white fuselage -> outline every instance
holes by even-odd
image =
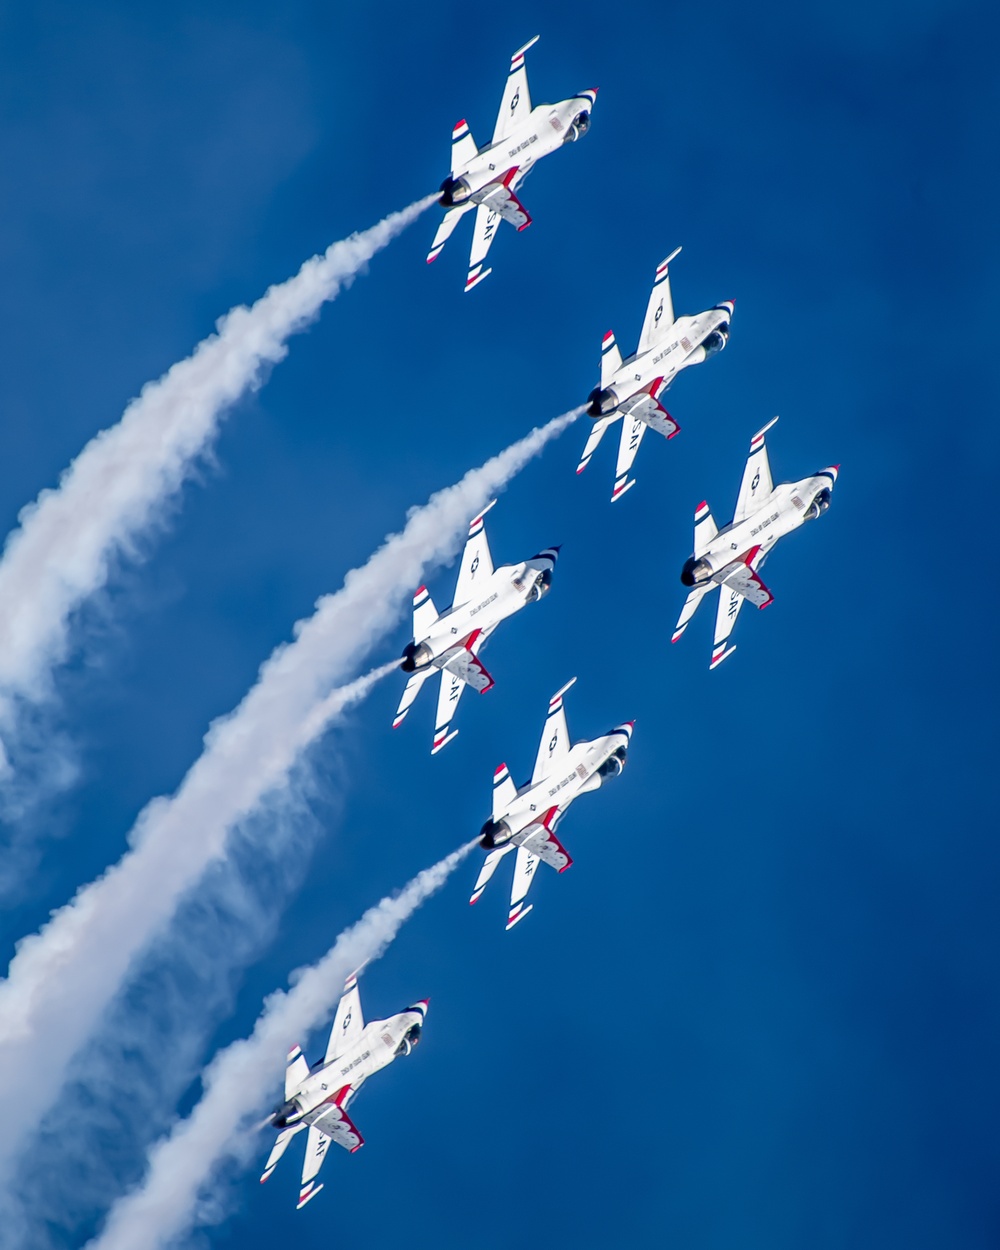
[[[678,318],[668,335],[647,351],[628,358],[612,376],[602,395],[614,391],[616,405],[651,386],[658,378],[663,382],[652,388],[654,396],[667,389],[679,372],[688,367],[700,363],[724,345],[732,313],[722,308],[714,308],[698,314]],[[601,403],[601,414],[608,414],[615,409]],[[706,342],[718,331],[716,338],[706,347]]]
[[[413,639],[418,651],[416,667],[423,668],[432,665],[439,667],[447,652],[476,630],[490,629],[528,604],[542,597],[548,587],[546,569],[551,575],[552,561],[545,558],[497,567],[483,586],[478,587],[475,597],[442,613],[426,637]]]
[[[537,161],[577,137],[586,129],[594,100],[586,96],[578,96],[551,105],[545,104],[534,107],[526,118],[504,139],[480,151],[464,170],[453,170],[453,177],[467,184],[468,190],[463,199],[476,199],[478,193],[513,168],[517,171],[510,183],[511,191],[519,184]],[[581,114],[586,114],[587,119],[581,128],[578,123]],[[455,203],[463,202],[456,196]]]
[[[285,1123],[290,1126],[298,1122],[311,1123],[321,1116],[325,1105],[334,1099],[346,1086],[350,1089],[338,1102],[344,1108],[367,1078],[390,1064],[401,1054],[409,1053],[408,1033],[416,1026],[419,1030],[424,1018],[420,1011],[410,1010],[384,1020],[369,1022],[351,1047],[335,1059],[319,1067],[292,1092],[286,1106]]]
[[[823,472],[793,483],[783,483],[776,486],[751,514],[738,524],[732,524],[719,531],[704,551],[696,552],[695,581],[720,580],[718,576],[724,569],[756,547],[760,549],[761,561],[778,540],[824,510],[821,501],[828,500],[836,478],[831,473]]]
[[[578,796],[600,788],[607,776],[613,776],[621,771],[630,740],[630,727],[621,727],[598,739],[577,743],[564,755],[560,757],[554,770],[539,782],[523,787],[496,823],[507,825],[509,836],[513,836],[539,821],[555,806],[562,814]],[[602,770],[612,757],[617,757],[617,766]],[[499,846],[510,837],[497,837],[496,842]]]

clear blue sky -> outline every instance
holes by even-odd
[[[388,680],[318,755],[314,847],[270,893],[274,865],[259,865],[261,912],[249,931],[188,919],[198,957],[148,968],[129,1009],[156,1010],[158,976],[180,988],[201,1029],[165,1011],[164,1054],[147,1057],[153,1133],[196,1095],[170,1066],[186,1045],[201,1055],[250,1029],[263,997],[374,901],[480,828],[496,763],[528,776],[548,695],[576,673],[566,708],[575,737],[638,720],[624,779],[574,808],[560,832],[576,863],[563,877],[540,870],[531,918],[506,935],[504,883],[468,910],[472,863],[412,923],[362,984],[367,1013],[386,1015],[430,994],[425,1045],[366,1089],[354,1107],[366,1149],[328,1159],[325,1194],[297,1215],[298,1150],[261,1190],[254,1169],[228,1188],[211,1247],[353,1244],[386,1234],[449,1247],[668,1245],[688,1250],[996,1246],[999,852],[994,811],[997,593],[990,542],[997,443],[992,301],[997,284],[995,11],[978,4],[710,5],[507,4],[486,17],[464,5],[39,3],[0,13],[1,529],[147,381],[187,353],[233,303],[251,300],[329,242],[434,189],[447,172],[450,127],[460,116],[488,140],[511,51],[540,32],[527,64],[535,102],[601,87],[587,140],[542,164],[522,192],[534,226],[500,234],[488,283],[464,296],[467,229],[427,268],[433,213],[380,256],[227,423],[215,457],[147,554],[83,614],[73,661],[60,676],[58,730],[76,745],[80,781],[42,811],[49,853],[3,924],[4,950],[119,854],[137,810],[180,782],[211,719],[236,705],[268,652],[417,504],[535,424],[582,401],[596,382],[602,332],[632,349],[656,262],[683,243],[672,277],[678,313],[737,299],[730,348],[669,394],[681,437],[642,446],[636,487],[612,509],[613,446],[605,445],[580,480],[573,473],[586,431],[574,428],[516,481],[487,522],[498,562],[563,543],[552,595],[497,634],[486,657],[497,687],[465,701],[448,751],[430,759],[431,700],[390,733],[400,682]],[[842,464],[831,512],[781,545],[766,568],[775,605],[740,617],[734,657],[710,674],[711,611],[670,647],[695,504],[705,497],[728,520],[750,435],[779,412],[769,443],[776,481]],[[76,1246],[99,1213],[71,1197],[81,1167],[134,1179],[143,1143],[116,1135],[114,1113],[74,1097],[47,1153],[39,1203],[61,1188],[54,1244]],[[455,573],[430,583],[446,603]]]

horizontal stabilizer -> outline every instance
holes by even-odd
[[[475,195],[475,199],[521,231],[531,224],[532,219],[511,188],[511,184],[517,171],[516,167],[510,170],[500,179],[489,184]]]
[[[655,397],[657,391],[662,386],[663,378],[657,378],[634,399],[623,406],[623,411],[632,418],[640,420],[647,426],[668,439],[673,438],[680,430],[679,424],[662,406]]]
[[[517,788],[508,771],[506,764],[501,764],[495,772],[493,786],[493,819],[495,820],[505,814],[517,796]]]
[[[548,809],[541,823],[530,826],[526,836],[518,840],[526,852],[534,855],[561,873],[571,866],[573,860],[554,834],[554,826],[559,816],[558,806]]]
[[[350,1091],[350,1086],[345,1086],[325,1102],[308,1116],[311,1126],[340,1146],[354,1153],[364,1144],[364,1140],[342,1105]]]
[[[746,555],[723,570],[718,580],[761,609],[770,605],[773,601],[773,596],[753,567],[753,562],[761,549],[756,545]]]
[[[479,692],[484,693],[494,686],[494,680],[475,652],[476,644],[482,632],[477,629],[460,645],[449,650],[445,654],[442,667]]]

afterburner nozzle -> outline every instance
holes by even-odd
[[[587,414],[595,418],[610,415],[618,406],[618,396],[612,388],[605,389],[595,388],[588,397]]]

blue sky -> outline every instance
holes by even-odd
[[[252,1172],[227,1187],[211,1247],[260,1247],[295,1234],[305,1248],[409,1229],[435,1246],[664,1244],[690,1247],[995,1246],[998,852],[993,797],[996,596],[988,544],[997,445],[989,304],[997,276],[995,15],[976,5],[713,6],[510,5],[485,17],[459,7],[180,4],[38,4],[0,14],[1,318],[0,522],[4,526],[141,387],[187,353],[224,311],[292,273],[306,256],[435,188],[447,171],[450,126],[464,116],[481,143],[490,136],[510,51],[540,32],[527,64],[536,102],[601,87],[588,138],[542,165],[523,188],[534,226],[499,237],[488,283],[464,296],[467,229],[427,268],[434,213],[412,228],[295,343],[264,389],[231,414],[210,463],[155,540],[81,616],[74,659],[60,675],[56,729],[75,745],[79,781],[36,813],[48,853],[3,922],[5,950],[119,854],[138,809],[179,784],[211,719],[235,706],[271,649],[424,498],[535,425],[583,400],[596,381],[602,332],[634,345],[655,264],[681,243],[672,283],[679,313],[737,299],[728,351],[678,381],[666,404],[683,429],[669,445],[648,438],[637,461],[638,485],[612,509],[613,446],[573,476],[586,429],[573,428],[515,481],[487,522],[498,562],[563,543],[552,595],[497,634],[486,656],[497,687],[462,704],[457,741],[431,760],[431,700],[390,733],[400,683],[390,678],[320,750],[302,854],[267,901],[270,865],[261,864],[255,931],[193,921],[198,961],[145,969],[188,989],[203,1054],[252,1028],[262,998],[372,903],[480,828],[496,763],[528,776],[548,696],[576,673],[566,709],[576,737],[638,720],[624,779],[574,808],[560,832],[576,863],[563,877],[540,872],[531,917],[508,935],[501,881],[469,912],[473,863],[416,917],[362,984],[367,1013],[382,1016],[430,994],[426,1045],[365,1090],[353,1109],[367,1147],[327,1162],[323,1197],[296,1214],[297,1150],[262,1190]],[[777,412],[770,456],[776,481],[842,463],[831,512],[781,546],[767,566],[774,607],[740,617],[735,656],[710,674],[711,612],[670,647],[695,504],[706,497],[721,520],[733,505],[749,436]],[[125,1177],[142,1162],[132,1140],[116,1148],[99,1107],[78,1134]],[[68,1201],[54,1244],[76,1245],[99,1213]],[[197,1094],[165,1079],[158,1128]],[[72,1191],[78,1164],[64,1142],[46,1160]],[[452,570],[429,587],[447,602]]]

